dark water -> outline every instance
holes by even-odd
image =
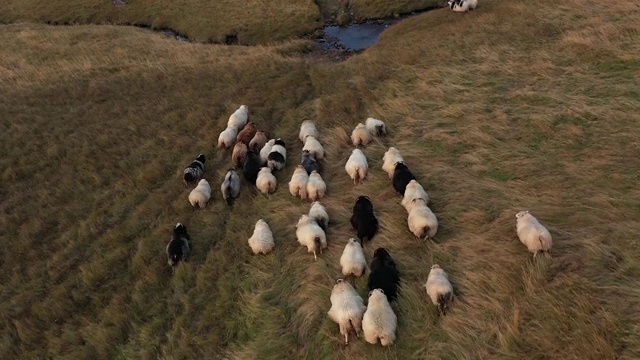
[[[371,46],[377,42],[381,33],[396,21],[382,21],[376,22],[357,24],[342,27],[340,26],[328,26],[324,28],[324,34],[322,38],[316,40],[320,47],[326,50],[337,50],[356,51],[365,49]]]

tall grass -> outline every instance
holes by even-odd
[[[328,63],[297,54],[305,43],[244,47],[182,43],[138,29],[109,26],[54,27],[30,24],[0,26],[5,41],[0,49],[0,157],[2,208],[0,236],[5,242],[0,274],[0,358],[237,359],[321,358],[418,359],[536,358],[631,359],[640,357],[639,246],[638,140],[640,99],[637,88],[640,21],[634,1],[601,4],[595,1],[517,3],[486,0],[472,13],[461,15],[442,9],[403,21],[385,32],[376,46],[341,63]],[[368,260],[377,246],[388,247],[398,264],[404,282],[395,309],[399,322],[398,341],[389,349],[359,341],[343,347],[337,325],[327,318],[331,286],[340,274],[338,261],[346,241],[354,235],[348,221],[354,199],[363,193],[371,197],[383,228],[365,250]],[[271,136],[285,139],[290,157],[286,169],[277,174],[279,189],[268,197],[245,185],[234,207],[226,207],[217,188],[230,164],[230,152],[213,149],[230,113],[241,104],[248,104],[253,120]],[[295,222],[311,205],[289,195],[287,185],[302,147],[296,134],[303,118],[316,121],[328,156],[323,169],[329,192],[323,202],[330,212],[329,249],[316,261],[295,241]],[[441,226],[434,245],[414,239],[406,227],[406,215],[381,165],[387,146],[396,146],[429,194]],[[347,136],[355,124],[370,116],[386,120],[390,134],[365,148],[371,170],[365,184],[354,186],[343,169],[351,150]],[[555,242],[551,258],[534,261],[515,235],[515,212],[527,208],[551,230]],[[191,209],[180,177],[182,169],[200,152],[207,154],[205,177],[212,183],[213,199],[204,210]],[[438,262],[450,275],[458,296],[450,314],[439,319],[423,288],[430,266]],[[185,222],[193,240],[193,255],[172,274],[163,253],[174,223]],[[275,234],[276,249],[268,256],[252,256],[246,241],[259,217],[267,221]],[[365,276],[353,282],[363,297],[367,293]]]

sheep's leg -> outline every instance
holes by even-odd
[[[348,345],[348,333],[345,333],[344,337],[345,335],[345,346]]]
[[[313,251],[314,256],[314,260],[317,261],[317,258],[316,251]]]

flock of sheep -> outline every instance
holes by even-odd
[[[338,325],[347,345],[348,335],[353,330],[358,337],[362,332],[366,341],[372,344],[379,342],[384,346],[392,345],[396,338],[397,318],[390,304],[397,298],[400,276],[396,263],[387,249],[380,247],[373,252],[368,280],[369,295],[366,307],[362,298],[351,284],[343,278],[337,280],[330,295],[331,307],[327,315]],[[218,148],[233,148],[231,159],[234,167],[228,170],[221,186],[222,196],[229,206],[239,196],[241,184],[236,168],[241,167],[245,180],[264,194],[274,193],[278,183],[272,172],[284,169],[287,153],[284,141],[279,138],[269,140],[249,119],[248,106],[242,105],[230,116],[226,129],[219,134]],[[318,201],[325,196],[327,186],[322,178],[320,161],[325,157],[324,148],[318,139],[320,135],[313,121],[306,120],[301,123],[299,138],[303,145],[300,164],[294,170],[289,186],[290,195],[312,200],[309,212],[301,216],[296,225],[297,242],[316,258],[327,246],[326,230],[329,224],[329,216],[325,207]],[[433,239],[439,229],[437,217],[428,206],[428,195],[407,166],[397,148],[391,146],[384,155],[382,168],[388,175],[396,192],[402,196],[401,204],[407,212],[408,229],[418,238]],[[371,200],[366,196],[359,196],[355,201],[350,222],[357,235],[347,241],[340,259],[342,276],[362,276],[367,268],[363,245],[374,237],[380,227]],[[369,170],[366,156],[360,148],[370,143],[374,137],[384,136],[388,132],[385,123],[378,119],[370,118],[356,126],[351,135],[351,140],[355,148],[345,164],[345,170],[355,184],[364,182]],[[516,213],[516,228],[519,239],[533,254],[534,260],[538,252],[548,252],[553,244],[548,230],[527,210]],[[189,194],[189,201],[193,207],[203,208],[211,198],[211,187],[204,177],[205,155],[199,154],[197,158],[183,170],[183,179],[186,186],[197,184]],[[454,298],[453,288],[445,271],[437,264],[433,264],[425,284],[427,295],[441,314],[445,315]],[[168,264],[173,267],[188,257],[190,252],[190,239],[185,224],[177,223],[174,228],[172,238],[166,248]],[[248,244],[254,254],[269,254],[275,246],[273,235],[268,224],[261,218],[256,223]]]

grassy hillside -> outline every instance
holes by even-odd
[[[636,79],[640,69],[640,9],[632,0],[606,4],[593,0],[558,3],[550,0],[520,3],[487,0],[474,12],[464,15],[438,10],[403,21],[382,34],[380,43],[342,63],[330,63],[308,55],[306,42],[244,47],[183,43],[136,28],[108,26],[55,27],[31,24],[0,25],[4,41],[0,51],[0,164],[2,209],[0,236],[5,243],[0,262],[0,358],[139,359],[347,359],[634,359],[640,357],[639,164],[640,98]],[[367,260],[378,245],[389,248],[404,278],[401,295],[394,307],[399,321],[398,341],[388,349],[358,341],[342,347],[338,326],[327,318],[331,287],[340,274],[338,259],[347,240],[354,235],[348,220],[354,199],[362,193],[371,196],[383,229],[366,249]],[[270,135],[284,138],[290,155],[286,169],[277,174],[279,189],[268,198],[245,186],[232,209],[222,203],[219,187],[231,156],[213,147],[232,110],[247,103],[254,121]],[[324,176],[328,184],[327,206],[332,219],[328,237],[330,247],[316,262],[295,240],[295,222],[310,206],[289,195],[286,185],[299,158],[298,126],[303,119],[316,120],[327,152]],[[430,195],[440,226],[435,245],[415,240],[406,227],[406,216],[380,164],[387,146],[396,146]],[[392,133],[365,149],[371,170],[364,185],[354,186],[343,169],[351,150],[347,138],[355,124],[370,116],[385,119]],[[555,243],[551,258],[534,261],[515,235],[515,212],[528,208],[552,233]],[[180,172],[200,151],[208,155],[205,177],[212,183],[213,199],[204,211],[190,208]],[[447,270],[459,296],[449,316],[439,319],[422,286],[433,262]],[[175,222],[186,223],[193,241],[193,256],[172,275],[163,253]],[[246,242],[258,218],[267,220],[275,234],[276,250],[268,256],[252,256]],[[362,297],[366,295],[365,277],[354,281]]]

